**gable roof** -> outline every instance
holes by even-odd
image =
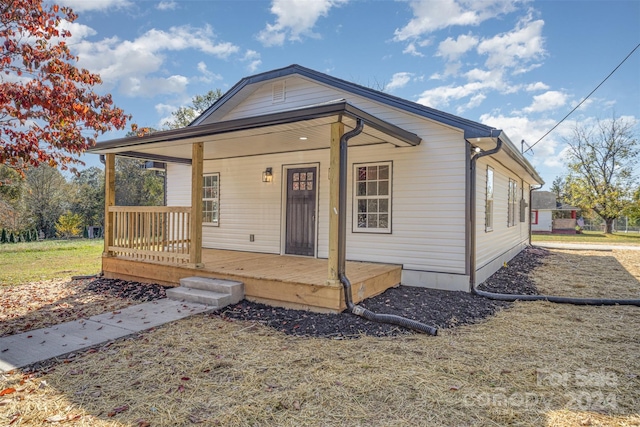
[[[127,137],[110,141],[99,142],[89,152],[101,154],[108,152],[116,152],[123,155],[150,159],[190,163],[190,158],[183,148],[185,144],[206,140],[214,143],[217,155],[210,152],[212,157],[206,159],[233,157],[225,143],[232,140],[234,136],[260,134],[264,137],[274,131],[285,131],[287,123],[295,122],[302,126],[320,118],[333,118],[338,121],[364,119],[365,129],[362,135],[355,139],[366,145],[363,135],[370,138],[369,143],[391,143],[395,145],[418,145],[421,137],[374,116],[341,99],[321,104],[309,105],[290,110],[226,121],[224,116],[247,99],[266,82],[279,80],[295,75],[335,89],[342,92],[356,95],[370,100],[462,131],[468,143],[484,150],[493,148],[499,138],[503,143],[501,150],[492,156],[497,160],[515,162],[517,172],[527,175],[540,184],[545,183],[537,172],[502,130],[441,111],[382,92],[340,79],[293,63],[293,65],[243,78],[189,125],[184,128],[158,132],[140,137]],[[269,154],[290,150],[281,147],[276,150],[266,148],[266,141],[262,144],[254,144],[252,151],[244,154]]]
[[[493,127],[476,122],[435,109],[401,98],[325,74],[299,65],[294,64],[286,67],[246,77],[242,79],[190,124],[190,126],[198,125],[220,110],[224,110],[228,103],[233,99],[234,106],[248,97],[252,91],[250,87],[269,81],[295,75],[299,75],[326,85],[393,107],[442,123],[464,130],[464,138],[479,138],[495,136],[497,129]]]

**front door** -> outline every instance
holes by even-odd
[[[311,256],[315,256],[315,230],[317,174],[317,167],[305,167],[303,168],[287,169],[286,221],[286,237],[285,254]]]

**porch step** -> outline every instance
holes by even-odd
[[[228,305],[237,303],[244,298],[244,284],[240,282],[218,279],[198,277],[188,277],[180,280],[181,287],[171,288],[166,291],[167,297],[171,299],[202,303],[218,308],[222,308]]]

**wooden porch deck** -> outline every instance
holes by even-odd
[[[328,260],[293,256],[209,249],[202,249],[203,268],[198,268],[183,264],[175,264],[136,260],[123,256],[103,256],[103,271],[106,278],[117,278],[173,286],[178,286],[180,278],[194,276],[218,278],[244,282],[246,298],[253,301],[263,302],[271,305],[308,310],[338,312],[345,309],[343,290],[341,284],[327,284]],[[401,277],[401,266],[396,265],[347,261],[346,272],[352,284],[354,303],[378,294],[400,283]]]

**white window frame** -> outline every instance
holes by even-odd
[[[392,197],[393,165],[391,161],[384,161],[382,162],[377,162],[353,164],[353,221],[352,228],[353,232],[362,233],[367,233],[390,234],[392,231]],[[376,168],[376,177],[370,180],[368,175],[365,180],[359,179],[359,170],[364,167],[367,168],[367,175],[369,172],[369,168]],[[379,225],[380,217],[384,215],[387,219],[387,226],[383,228],[379,227],[368,227],[370,216],[375,215],[375,224]],[[385,179],[378,176],[381,167],[387,167],[388,175]],[[369,203],[374,203],[376,211],[368,211],[369,207]],[[367,226],[362,227],[362,218],[363,214],[366,219]],[[362,194],[362,183],[366,187],[365,194]],[[362,211],[361,202],[366,204],[365,211]],[[386,210],[380,210],[382,204],[386,205]],[[381,191],[387,194],[377,194]]]
[[[493,231],[494,205],[494,169],[487,165],[486,178],[486,188],[485,211],[485,232],[489,232]]]
[[[514,179],[509,179],[508,186],[508,217],[507,226],[512,227],[516,225],[516,218],[519,216],[516,214],[517,208],[517,183]]]
[[[210,226],[218,227],[220,222],[220,173],[208,173],[203,175],[203,184],[202,205],[203,225]],[[207,190],[209,187],[214,188],[216,186],[206,186],[206,177],[216,177],[217,189],[217,197],[213,197],[213,194],[207,197]],[[217,206],[217,218],[213,218],[212,217],[213,221],[206,221],[207,215],[204,213],[207,212],[206,207],[207,202],[211,202]],[[216,209],[213,209],[212,212],[216,213]]]

